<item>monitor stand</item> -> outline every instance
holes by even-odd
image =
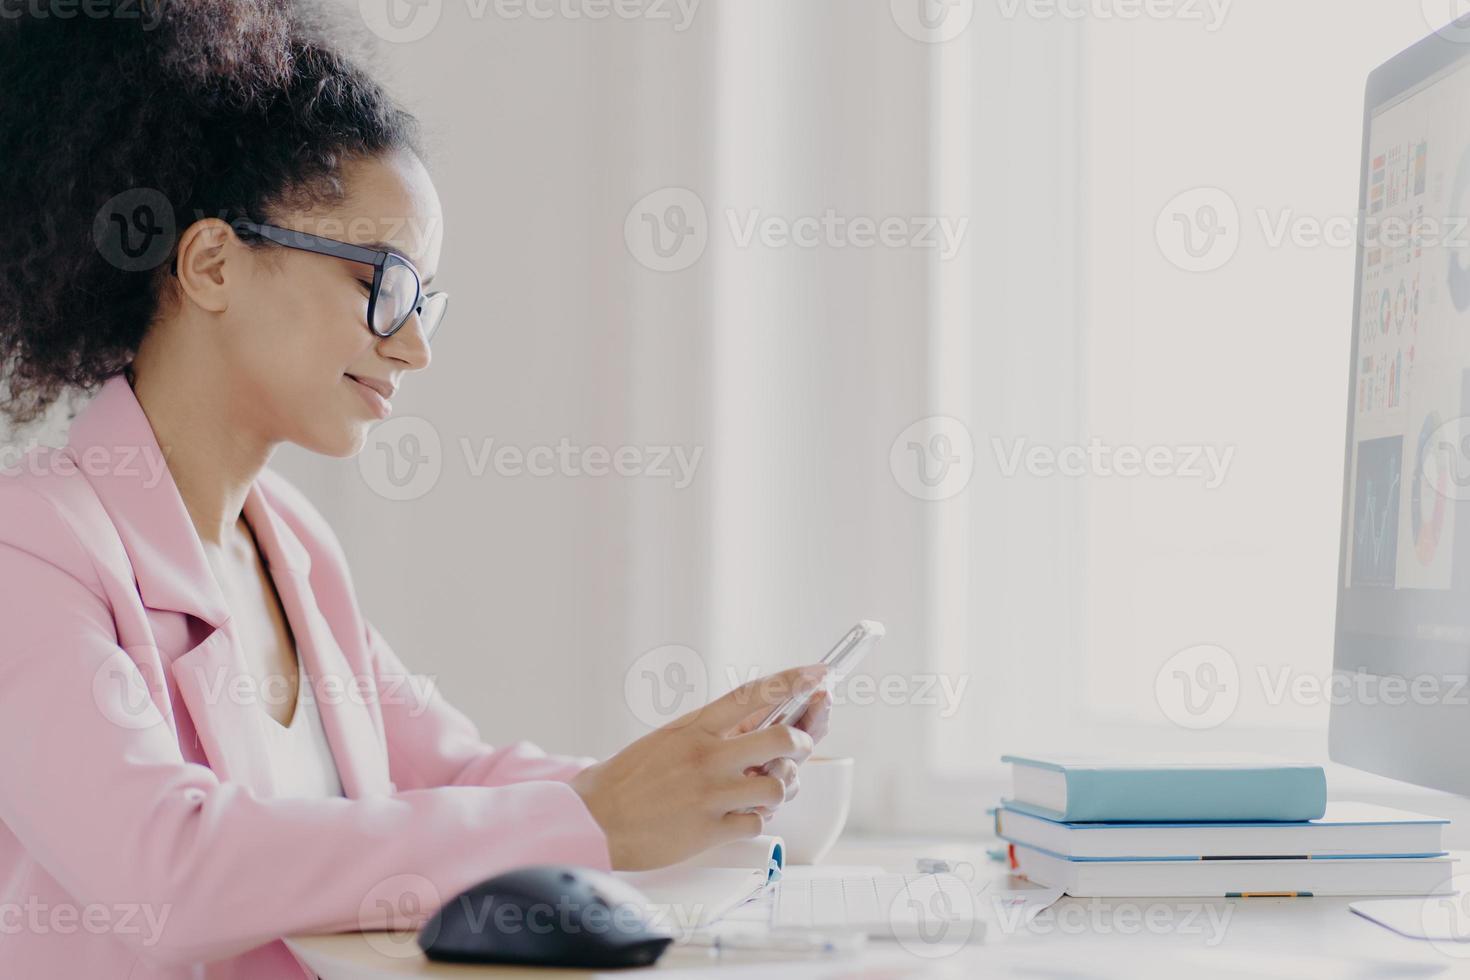
[[[1419,898],[1369,900],[1354,902],[1349,906],[1352,912],[1405,937],[1430,941],[1435,944],[1453,948],[1453,956],[1470,957],[1470,892],[1457,892]]]

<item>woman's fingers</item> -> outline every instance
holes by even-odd
[[[779,778],[769,775],[742,775],[711,794],[711,801],[718,812],[734,812],[761,807],[774,808],[784,801],[786,794],[786,786]]]
[[[764,818],[758,813],[729,812],[720,819],[716,843],[750,838],[759,835],[763,830]]]
[[[782,802],[788,802],[796,796],[799,789],[798,764],[789,758],[779,758],[769,763],[765,768],[765,773],[776,778],[781,781],[785,789],[785,794]]]
[[[726,752],[740,770],[753,766],[760,766],[780,758],[789,759],[799,764],[810,755],[814,747],[813,738],[806,732],[793,726],[779,725],[726,739]]]
[[[831,693],[825,689],[820,691],[810,700],[804,713],[795,723],[795,727],[807,732],[815,742],[819,742],[828,732],[831,707]]]

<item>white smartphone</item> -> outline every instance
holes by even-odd
[[[820,662],[828,667],[824,688],[830,690],[851,672],[872,647],[885,635],[885,627],[877,621],[863,620],[850,629],[824,657]],[[795,696],[774,707],[754,730],[758,730],[778,724],[791,724],[799,719],[811,697],[816,694],[815,690]]]

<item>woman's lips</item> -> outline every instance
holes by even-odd
[[[391,413],[392,408],[390,400],[369,382],[352,375],[345,375],[345,379],[353,386],[366,403],[375,416],[379,418],[387,418]]]

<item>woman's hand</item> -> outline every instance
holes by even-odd
[[[787,798],[788,786],[794,786],[794,768],[811,753],[815,735],[826,734],[826,692],[816,697],[796,725],[751,730],[772,707],[820,685],[826,669],[819,665],[792,669],[751,682],[643,737],[606,761],[589,766],[570,781],[606,835],[613,868],[625,871],[673,864],[717,844],[758,834],[765,823],[761,812],[742,812],[756,808],[773,809]],[[780,774],[758,771],[775,759]]]
[[[831,702],[830,692],[824,688],[817,691],[808,702],[802,716],[794,723],[795,727],[804,731],[811,736],[814,745],[828,733]],[[781,779],[786,788],[784,802],[793,799],[799,792],[798,760],[779,758],[757,767],[747,770],[748,774],[768,774]],[[738,733],[752,732],[770,710],[763,708],[749,715],[737,728]],[[769,820],[777,808],[764,806],[756,808],[763,818]]]

